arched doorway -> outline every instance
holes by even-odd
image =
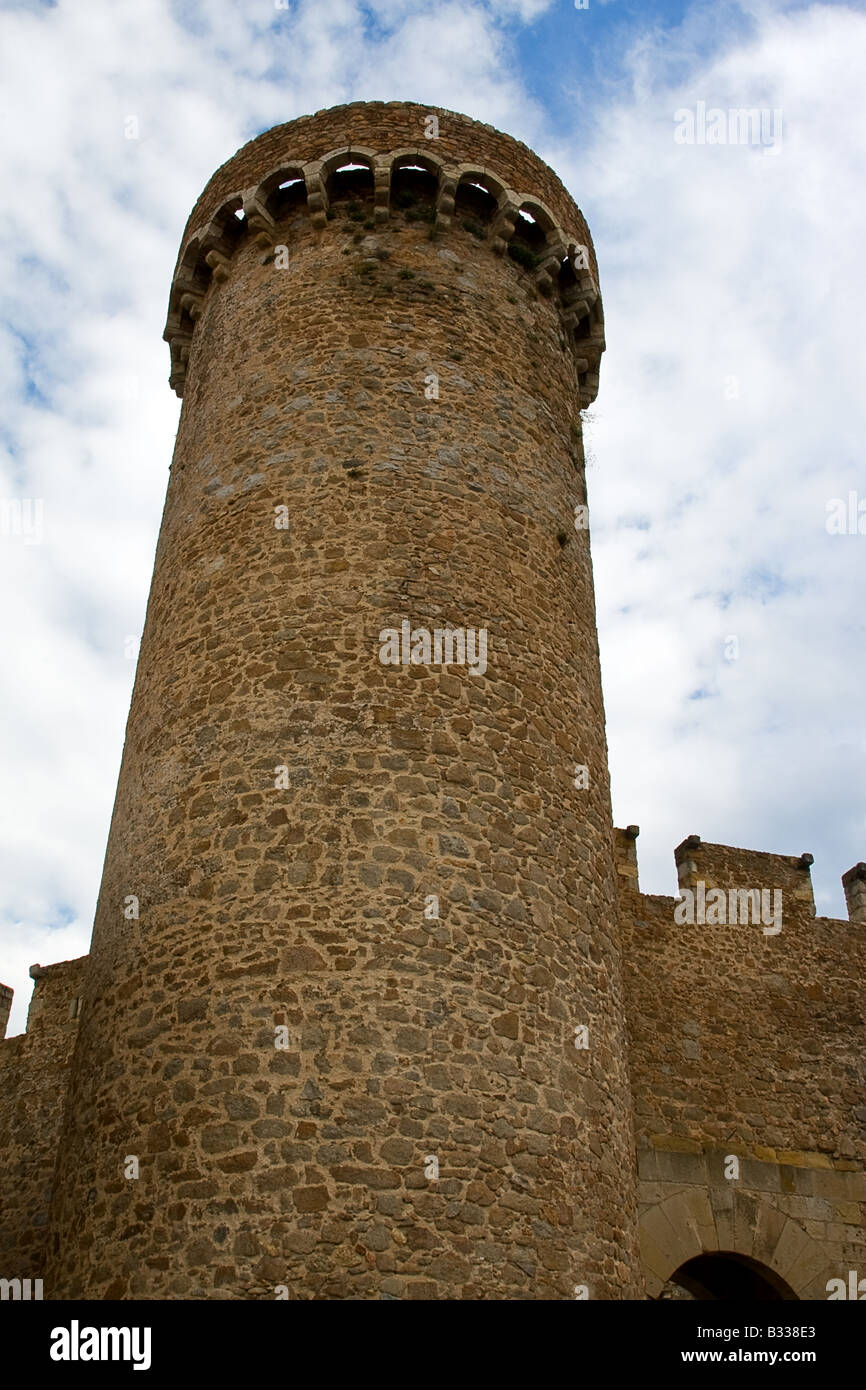
[[[763,1289],[762,1298],[809,1300],[826,1298],[826,1281],[835,1271],[823,1243],[810,1237],[798,1222],[776,1207],[768,1195],[734,1189],[727,1182],[724,1187],[692,1184],[646,1206],[640,1216],[641,1259],[648,1298],[699,1298],[753,1300],[755,1285],[748,1272],[759,1274],[774,1292]],[[679,1281],[681,1272],[702,1290],[694,1294]],[[723,1268],[721,1262],[737,1261],[736,1269]],[[719,1259],[719,1266],[710,1268],[709,1259]]]
[[[750,1301],[797,1300],[797,1296],[785,1280],[767,1266],[747,1256],[732,1251],[717,1251],[696,1256],[683,1263],[670,1277],[659,1297],[664,1298],[690,1297],[697,1300],[716,1301]]]

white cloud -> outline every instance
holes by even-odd
[[[599,462],[590,475],[601,644],[617,822],[640,821],[642,884],[654,891],[674,892],[672,847],[686,834],[783,853],[813,851],[820,911],[845,916],[839,875],[864,854],[862,692],[866,684],[862,584],[866,537],[829,537],[825,530],[826,501],[857,487],[865,497],[862,320],[866,306],[854,222],[863,215],[866,132],[856,55],[866,36],[863,15],[817,6],[806,13],[765,16],[752,40],[701,64],[674,88],[661,83],[638,53],[640,99],[606,111],[588,160],[562,150],[556,158],[593,227],[600,256],[608,346],[590,444]],[[776,155],[741,146],[674,145],[673,111],[702,101],[709,106],[782,108],[784,145]],[[738,661],[724,660],[724,638],[733,633],[741,639]],[[617,524],[631,513],[649,519],[648,531]]]

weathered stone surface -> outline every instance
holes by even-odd
[[[35,978],[26,1033],[0,1041],[0,1265],[6,1278],[41,1278],[44,1274],[52,1192],[51,1178],[60,1137],[72,1055],[80,1019],[74,1003],[84,994],[88,956],[42,968]]]

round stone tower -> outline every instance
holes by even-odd
[[[56,1190],[46,1296],[54,1298],[638,1298],[634,1169],[606,751],[588,531],[580,411],[594,398],[604,338],[595,259],[585,220],[553,172],[526,147],[483,123],[408,103],[358,103],[294,121],[259,135],[216,172],[195,207],[184,235],[168,305],[171,381],[183,402],[106,857]]]

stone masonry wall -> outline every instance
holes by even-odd
[[[785,1279],[799,1297],[825,1298],[827,1279],[866,1272],[866,1222],[864,1069],[863,1065],[865,936],[862,923],[815,917],[808,860],[685,841],[677,852],[680,887],[782,889],[781,931],[765,933],[763,924],[675,924],[676,899],[640,894],[634,836],[617,829],[615,836],[622,917],[631,1069],[639,1169],[643,1256],[652,1296],[681,1263],[704,1250],[732,1250],[760,1261]],[[728,1155],[740,1156],[739,1175],[733,1180],[724,1175]]]
[[[83,995],[87,956],[39,969],[30,1005],[26,1033],[0,1041],[0,1278],[41,1278],[44,1272],[45,1248],[56,1155],[67,1091],[70,1060],[78,1028],[78,1001]]]
[[[573,526],[584,496],[580,376],[557,296],[480,229],[366,197],[329,199],[331,215],[286,209],[270,240],[289,249],[282,269],[266,232],[246,231],[211,282],[187,293],[197,314],[185,361],[184,397],[92,943],[92,980],[62,1145],[46,1296],[272,1298],[571,1298],[576,1283],[597,1299],[639,1296],[633,1150],[605,742],[588,532]],[[254,184],[278,158],[322,156],[352,124],[352,137],[390,151],[422,133],[416,108],[349,109],[278,128],[236,156]],[[384,666],[378,659],[381,631],[464,627],[489,631],[488,667]],[[498,177],[563,203],[550,173],[520,145],[462,118],[451,137],[465,158],[498,159]],[[225,165],[205,196],[209,206],[236,185]],[[574,1048],[575,1027],[589,1025],[593,1047]],[[140,1177],[124,1175],[126,1156],[139,1156]],[[582,224],[573,205],[561,207],[571,231]]]

